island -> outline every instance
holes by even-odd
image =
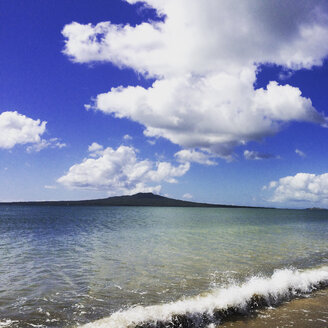
[[[264,208],[262,207],[243,206],[203,203],[197,202],[187,201],[165,197],[157,194],[149,193],[138,193],[133,195],[118,196],[110,197],[102,199],[82,200],[60,201],[33,201],[11,202],[4,202],[0,203],[6,205],[23,205],[46,206],[107,206],[142,206],[165,207],[185,207],[228,208]]]

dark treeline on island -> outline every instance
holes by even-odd
[[[137,194],[126,196],[118,196],[101,199],[86,200],[70,201],[39,201],[17,202],[4,202],[0,204],[11,205],[26,205],[45,206],[49,205],[62,206],[72,206],[76,205],[83,206],[143,206],[166,207],[200,207],[227,208],[260,208],[262,207],[241,206],[229,205],[215,204],[201,203],[174,199],[158,195],[151,193],[137,193]]]

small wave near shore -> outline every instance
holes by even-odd
[[[324,266],[318,268],[305,270],[289,269],[280,269],[275,271],[271,277],[255,276],[248,279],[242,284],[234,284],[224,288],[217,288],[212,290],[206,294],[184,299],[169,303],[149,306],[136,306],[127,310],[115,312],[109,317],[101,319],[83,326],[83,328],[130,328],[135,327],[139,328],[190,327],[213,327],[223,321],[236,314],[244,314],[257,308],[261,307],[277,305],[283,301],[287,301],[297,296],[305,295],[315,290],[328,286],[328,266]]]

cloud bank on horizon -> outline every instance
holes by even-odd
[[[328,203],[328,173],[323,174],[319,175],[304,173],[298,173],[294,176],[289,176],[281,178],[277,181],[271,181],[269,185],[265,187],[274,191],[271,201],[281,203],[290,201],[303,202],[307,202],[311,204],[322,204],[327,207]]]
[[[259,141],[278,132],[288,123],[294,121],[309,122],[326,125],[326,118],[312,106],[311,100],[302,96],[301,90],[290,85],[281,85],[272,80],[265,89],[254,89],[257,71],[261,64],[280,65],[290,70],[310,69],[314,66],[321,65],[328,52],[328,4],[324,1],[268,1],[254,0],[245,2],[226,0],[208,0],[204,1],[190,0],[140,1],[126,0],[131,4],[140,2],[155,9],[161,20],[147,22],[134,26],[113,24],[109,22],[101,22],[96,25],[72,23],[65,26],[62,33],[66,41],[64,52],[75,63],[110,62],[122,68],[126,67],[155,80],[149,89],[140,86],[114,87],[108,92],[98,95],[93,105],[95,109],[119,118],[128,118],[145,126],[144,135],[151,137],[163,137],[186,149],[196,149],[214,154],[223,158],[231,159],[235,147],[251,141]]]

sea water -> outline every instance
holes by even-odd
[[[275,308],[284,302],[311,296],[316,290],[324,288],[328,282],[328,211],[315,210],[284,210],[262,209],[121,207],[55,206],[10,206],[0,205],[0,327],[74,327],[82,324],[88,327],[140,327],[185,325],[195,327],[219,327],[228,323],[230,314],[251,315],[256,300],[266,308]]]

